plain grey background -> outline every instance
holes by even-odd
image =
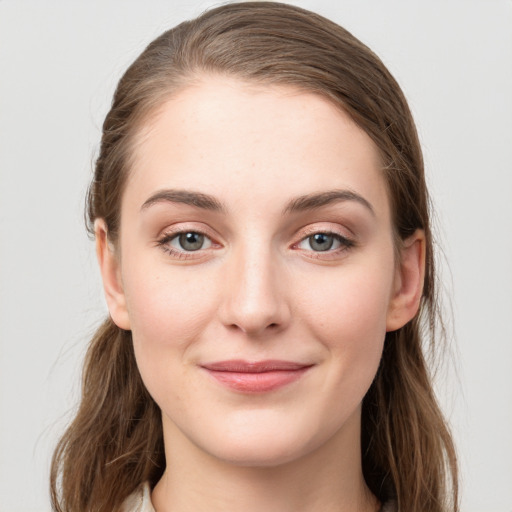
[[[49,511],[47,492],[48,468],[52,449],[77,403],[81,362],[87,342],[106,311],[96,268],[93,243],[87,239],[83,225],[84,197],[100,135],[100,128],[118,78],[134,57],[160,32],[214,4],[206,1],[38,1],[0,0],[0,512]],[[440,398],[452,426],[460,453],[463,512],[512,512],[512,6],[511,0],[442,0],[420,2],[381,0],[319,0],[290,2],[316,11],[343,25],[379,54],[403,87],[415,115],[424,149],[429,183],[437,212],[437,235],[450,266],[440,262],[446,294],[451,296],[456,339],[448,361],[436,382]]]

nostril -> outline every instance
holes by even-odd
[[[240,330],[241,331],[249,334],[250,333],[255,334],[253,333],[260,330],[256,329],[253,329],[234,323],[227,326],[227,328],[231,330],[236,331]],[[280,328],[281,323],[270,323],[261,331],[278,331]]]

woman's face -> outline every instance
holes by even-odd
[[[99,225],[99,252],[111,315],[118,325],[132,331],[136,358],[145,385],[162,411],[165,436],[174,448],[193,449],[239,465],[277,465],[334,445],[358,451],[361,402],[377,371],[386,332],[404,322],[397,307],[402,280],[395,260],[390,210],[378,152],[369,137],[346,115],[319,96],[284,87],[261,87],[226,78],[209,77],[169,99],[142,129],[135,150],[135,161],[123,196],[118,258],[109,253]]]

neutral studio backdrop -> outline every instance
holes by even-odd
[[[168,27],[200,13],[214,2],[193,0],[141,1],[40,1],[0,0],[0,512],[49,511],[47,486],[50,454],[79,396],[79,373],[86,344],[105,312],[92,242],[87,238],[83,224],[84,198],[100,136],[100,128],[116,83],[122,72],[147,43]],[[512,2],[508,0],[442,0],[417,2],[382,0],[318,0],[291,2],[319,12],[349,29],[383,59],[404,89],[414,112],[425,153],[428,177],[437,213],[437,234],[448,264],[441,262],[446,292],[451,296],[455,336],[450,359],[437,382],[438,393],[456,436],[462,471],[462,512],[512,512]]]

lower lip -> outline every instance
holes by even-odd
[[[277,370],[253,373],[234,372],[206,370],[210,375],[223,385],[235,390],[248,393],[259,393],[272,391],[281,388],[298,380],[308,371],[310,367],[304,367],[294,370]]]

